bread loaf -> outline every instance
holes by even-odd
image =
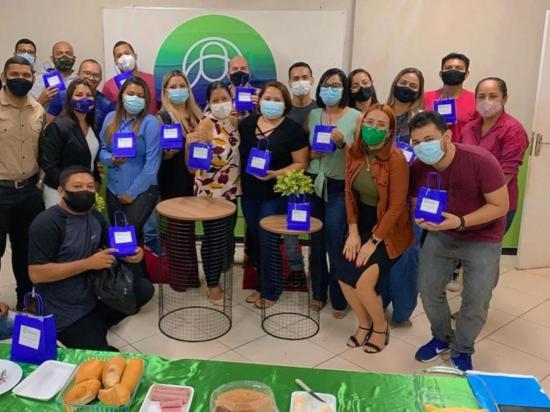
[[[77,373],[75,379],[75,384],[88,380],[100,380],[104,366],[104,362],[100,360],[96,359],[92,359],[82,363],[78,368]]]
[[[126,366],[126,360],[121,356],[115,356],[107,361],[104,366],[103,370],[102,377],[103,386],[108,389],[113,387],[117,384],[119,384]]]
[[[125,386],[126,386],[130,393],[134,393],[133,392],[137,385],[142,373],[144,364],[142,358],[131,358],[128,362],[121,379],[120,383]]]
[[[70,389],[65,396],[64,400],[65,404],[72,405],[84,405],[89,403],[96,398],[101,387],[101,382],[96,379],[91,379],[77,384]]]
[[[112,388],[100,390],[98,396],[99,400],[106,405],[117,406],[121,406],[126,404],[129,402],[131,395],[126,386],[121,384],[115,384]]]

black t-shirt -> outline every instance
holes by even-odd
[[[75,215],[68,212],[59,206],[54,206],[39,214],[33,222],[29,230],[29,255],[28,264],[33,265],[52,263],[66,263],[87,258],[96,252],[107,243],[107,224],[99,212],[95,211],[82,215]],[[98,302],[88,279],[88,271],[59,281],[38,284],[34,285],[44,301],[46,313],[55,315],[58,332],[62,330],[89,313]]]
[[[282,123],[266,138],[258,145],[259,140],[257,136],[260,132],[257,126],[260,115],[256,114],[248,117],[239,123],[239,130],[241,141],[239,149],[241,158],[241,183],[243,195],[263,199],[273,198],[279,196],[272,191],[277,179],[272,179],[268,181],[263,181],[246,172],[246,168],[249,154],[252,148],[258,147],[264,151],[268,145],[271,156],[270,170],[278,170],[286,167],[293,163],[292,152],[298,151],[309,145],[308,137],[301,125],[285,117]],[[268,132],[266,129],[262,132]]]

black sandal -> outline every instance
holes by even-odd
[[[388,325],[385,332],[381,332],[373,330],[369,336],[369,340],[372,335],[372,333],[383,334],[386,336],[385,342],[384,343],[384,347],[379,347],[379,346],[369,342],[367,338],[367,340],[364,344],[365,349],[364,350],[365,353],[374,354],[381,352],[384,348],[388,345],[390,337],[390,330],[389,323]],[[369,348],[373,350],[367,350]]]
[[[367,333],[362,343],[360,343],[354,335],[350,335],[348,342],[345,344],[350,348],[355,348],[363,346],[367,342],[370,337],[372,333],[372,323],[370,327],[366,328],[359,326],[358,328],[362,330],[366,330],[368,332]],[[353,345],[353,346],[349,344],[350,340]]]

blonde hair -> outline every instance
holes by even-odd
[[[191,126],[196,127],[202,116],[202,112],[195,100],[188,80],[185,74],[179,70],[174,70],[167,73],[164,77],[162,83],[162,95],[161,99],[162,103],[162,110],[170,113],[174,120],[184,125],[186,120],[190,123]],[[189,97],[185,103],[185,107],[189,116],[189,118],[184,117],[178,109],[169,99],[167,93],[167,86],[169,81],[175,77],[179,77],[183,78],[189,91]]]

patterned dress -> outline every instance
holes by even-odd
[[[212,155],[211,167],[209,171],[199,170],[196,171],[194,180],[195,194],[198,196],[208,196],[218,198],[222,197],[228,200],[234,200],[241,195],[240,176],[240,161],[239,150],[240,138],[237,126],[232,125],[229,119],[219,120],[215,119],[211,114],[206,115],[214,124],[213,130],[212,147]]]

